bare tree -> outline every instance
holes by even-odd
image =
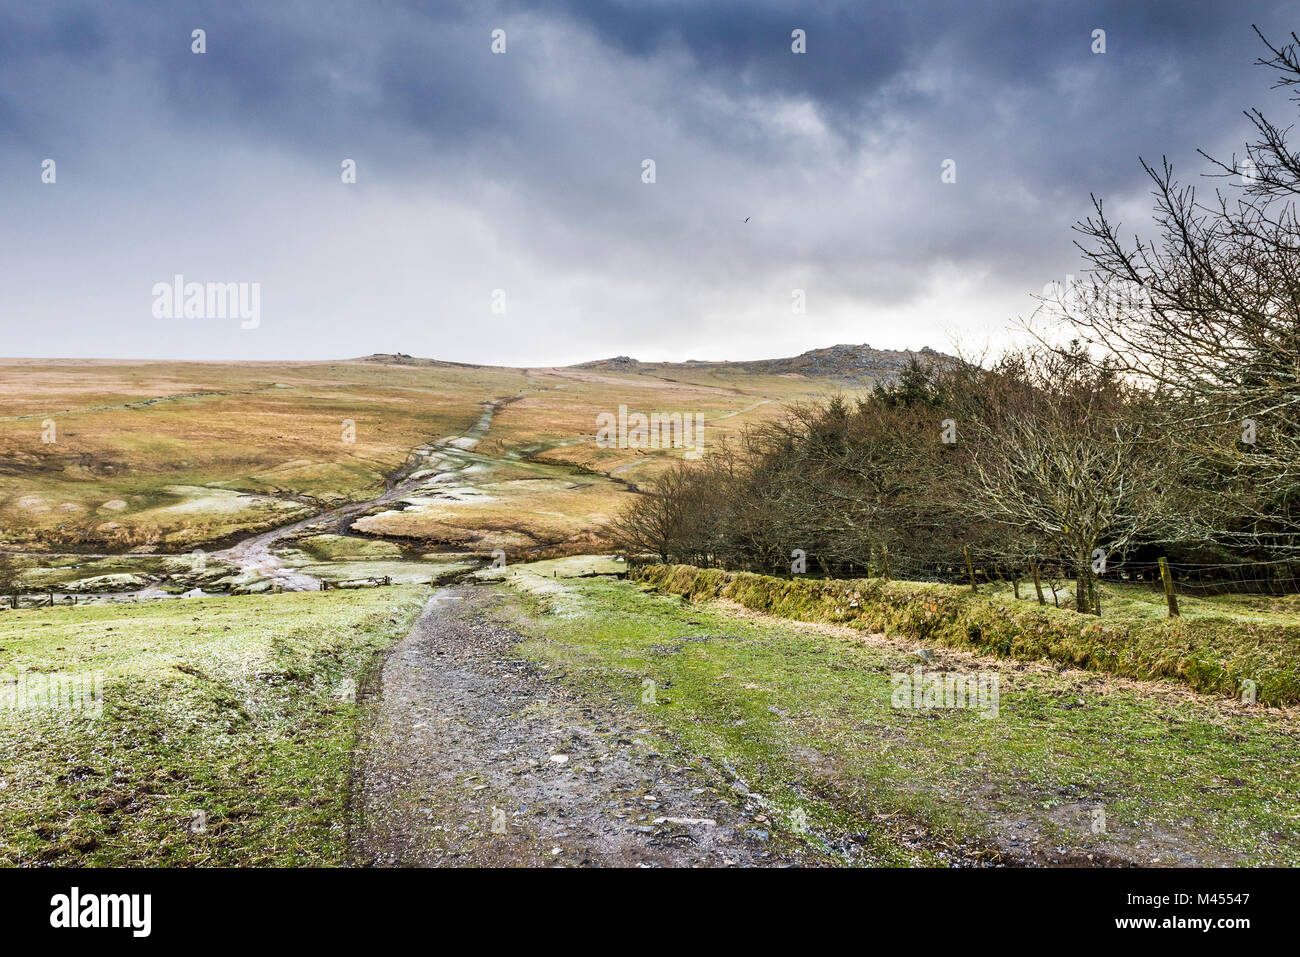
[[[1287,133],[1255,109],[1246,112],[1258,135],[1241,160],[1210,161],[1225,184],[1207,199],[1175,179],[1171,163],[1143,164],[1154,186],[1156,239],[1127,242],[1096,196],[1093,216],[1077,225],[1091,269],[1089,280],[1048,307],[1070,321],[1085,343],[1117,368],[1147,384],[1171,440],[1178,445],[1188,466],[1187,485],[1204,493],[1200,506],[1186,509],[1181,534],[1241,547],[1262,547],[1300,554],[1300,509],[1295,490],[1300,484],[1300,225],[1294,204],[1300,192],[1300,156],[1289,149]],[[1292,43],[1276,47],[1260,34],[1270,54],[1257,62],[1277,73],[1277,87],[1300,87],[1300,39],[1292,34]]]
[[[1157,530],[1162,520],[1169,461],[1162,433],[1140,417],[1142,395],[1109,369],[1098,367],[1078,350],[1062,352],[1040,349],[1010,353],[985,375],[987,384],[959,422],[968,465],[961,473],[961,509],[994,520],[1016,534],[1019,547],[1045,548],[1036,558],[1059,561],[1075,570],[1077,608],[1081,613],[1094,610],[1093,572],[1143,534]]]

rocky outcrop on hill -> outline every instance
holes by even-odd
[[[865,344],[839,344],[809,351],[793,357],[739,361],[711,361],[689,360],[684,363],[646,363],[624,356],[578,364],[572,368],[608,371],[660,371],[677,366],[688,366],[693,369],[709,368],[758,374],[791,374],[819,378],[852,378],[893,379],[914,358],[923,363],[949,361],[951,357],[925,346],[920,351],[877,349]]]
[[[839,344],[809,351],[794,357],[733,361],[644,362],[626,355],[580,363],[567,368],[607,372],[642,373],[661,376],[675,369],[706,370],[764,375],[799,375],[811,378],[856,380],[892,380],[914,358],[923,363],[951,361],[951,357],[928,347],[915,351],[878,349],[866,344]],[[396,365],[443,366],[474,366],[470,364],[415,357],[402,353],[366,355],[360,361]]]

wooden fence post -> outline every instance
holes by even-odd
[[[1176,617],[1180,614],[1174,589],[1172,574],[1164,557],[1159,557],[1158,562],[1168,608],[1168,617]]]
[[[972,592],[977,592],[978,590],[970,554],[968,546],[963,546],[963,551],[966,563],[970,585]]]

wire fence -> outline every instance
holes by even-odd
[[[909,581],[972,585],[979,589],[1006,587],[1022,597],[1036,597],[1035,575],[1049,603],[1071,608],[1076,601],[1077,563],[1055,558],[1020,559],[972,550],[946,559],[924,558],[875,548],[870,556],[850,563],[821,561],[811,549],[793,551],[788,568],[782,558],[776,568],[752,570],[783,576],[846,578],[879,577]],[[1246,595],[1281,597],[1300,594],[1300,560],[1290,559],[1202,562],[1172,561],[1149,555],[1149,550],[1136,557],[1108,558],[1097,566],[1089,564],[1086,577],[1100,584],[1136,587],[1129,593],[1137,597],[1148,591],[1153,603],[1168,603],[1173,614],[1178,595],[1200,599],[1226,595]],[[1169,574],[1167,582],[1161,568],[1162,563]]]
[[[1300,593],[1300,562],[1288,560],[1200,563],[1165,560],[1176,591],[1195,595],[1250,594],[1283,596]],[[1031,578],[1034,562],[1014,563],[1004,559],[972,557],[972,567],[969,571],[964,561],[939,563],[906,559],[896,562],[891,555],[889,561],[891,577],[969,584],[972,569],[977,583],[1006,583]],[[1147,586],[1158,589],[1162,587],[1162,575],[1158,558],[1119,561],[1109,560],[1100,571],[1090,568],[1088,573],[1100,582]],[[1073,581],[1077,575],[1074,564],[1049,559],[1037,562],[1040,577],[1061,581]]]
[[[1177,590],[1186,593],[1209,596],[1219,594],[1261,594],[1279,597],[1300,593],[1300,564],[1288,561],[1273,562],[1203,563],[1167,562]],[[1151,580],[1151,566],[1138,564],[1130,571],[1127,566],[1120,566],[1120,577],[1114,580],[1136,581]],[[1104,580],[1112,580],[1108,573],[1100,576]],[[1159,581],[1157,570],[1155,581]]]

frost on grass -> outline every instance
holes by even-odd
[[[282,594],[129,605],[20,610],[0,616],[0,673],[98,674],[103,682],[102,712],[97,719],[76,711],[45,708],[0,708],[0,862],[16,864],[118,865],[122,864],[311,865],[341,863],[350,753],[355,734],[356,694],[378,653],[406,632],[427,589],[407,587],[356,592]],[[204,833],[194,834],[190,825],[199,810],[207,818]]]

